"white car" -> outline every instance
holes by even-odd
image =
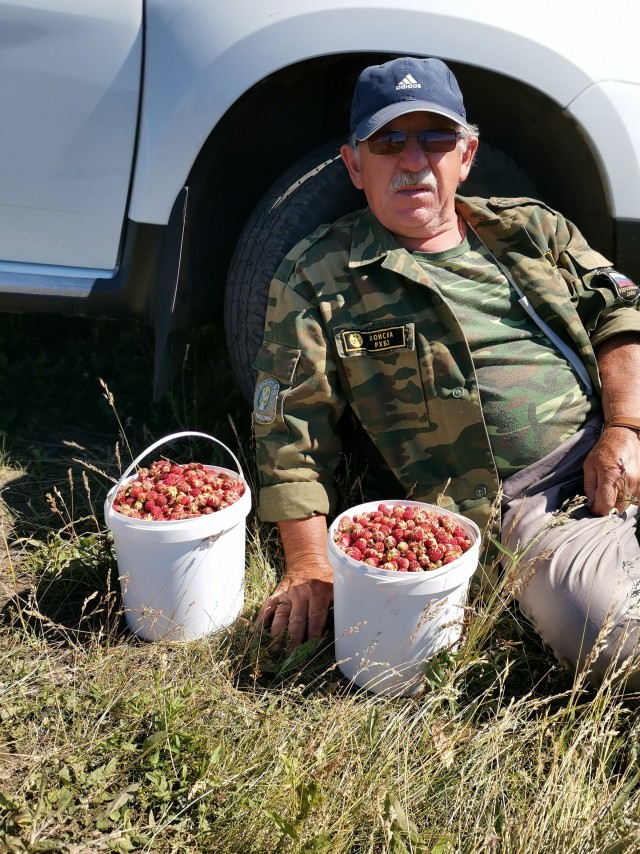
[[[453,67],[463,90],[469,119],[481,127],[479,159],[462,193],[487,195],[530,195],[544,200],[574,221],[592,244],[631,277],[640,278],[640,72],[631,4],[618,0],[606,4],[500,0],[243,0],[237,3],[191,0],[0,0],[0,310],[58,312],[88,316],[137,317],[156,327],[159,388],[166,377],[167,340],[173,330],[225,314],[228,345],[238,380],[248,397],[253,385],[252,361],[261,336],[268,283],[280,259],[298,238],[364,201],[351,186],[336,152],[348,133],[350,100],[356,77],[364,66],[398,55],[439,56]]]

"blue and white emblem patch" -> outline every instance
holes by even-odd
[[[257,423],[264,424],[272,423],[275,419],[277,404],[277,400],[280,387],[278,381],[272,377],[264,380],[257,386],[254,399],[254,419]]]

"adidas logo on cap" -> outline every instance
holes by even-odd
[[[411,89],[415,89],[422,88],[420,83],[418,83],[412,75],[408,74],[402,79],[396,87],[396,90]]]

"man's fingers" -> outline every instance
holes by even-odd
[[[308,638],[320,638],[324,631],[328,613],[328,609],[333,597],[333,590],[331,584],[324,584],[312,599],[309,604],[308,615]]]
[[[309,611],[308,618],[308,638],[319,638],[322,636],[326,623],[328,611],[328,607],[319,607]]]
[[[310,582],[278,589],[267,600],[259,613],[257,620],[262,627],[270,628],[271,639],[270,648],[277,653],[285,643],[287,652],[303,643],[306,637],[316,639],[322,636],[325,626],[329,606],[332,600],[332,582],[314,580]]]
[[[618,484],[608,480],[601,480],[598,485],[597,496],[597,505],[602,508],[603,512],[607,512],[614,507],[618,499]]]
[[[303,603],[304,607],[304,611],[295,612],[291,611],[288,622],[288,629],[287,652],[300,644],[304,641],[307,624],[306,603]]]
[[[286,628],[291,612],[291,602],[280,597],[275,601],[272,621],[271,626],[271,634],[275,637],[280,635]]]
[[[276,611],[278,603],[278,597],[274,595],[268,598],[263,605],[258,614],[256,620],[258,624],[266,627],[271,623]]]

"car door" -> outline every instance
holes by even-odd
[[[117,265],[133,166],[141,83],[143,0],[0,0],[0,196],[0,286],[5,290],[40,279],[55,280],[62,293],[77,280],[113,275]]]

